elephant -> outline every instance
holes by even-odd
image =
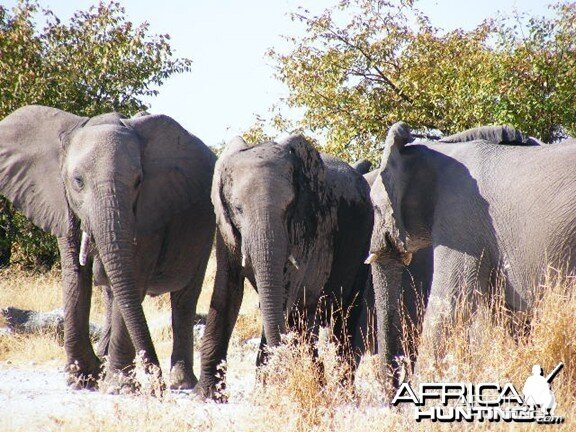
[[[0,192],[38,226],[56,236],[61,258],[64,311],[65,348],[67,356],[68,383],[74,387],[94,387],[102,364],[89,341],[89,315],[91,303],[92,283],[103,286],[107,297],[107,313],[99,354],[108,356],[108,371],[125,371],[133,363],[136,353],[142,353],[151,365],[159,364],[141,304],[146,294],[156,296],[170,291],[174,337],[171,365],[172,386],[192,388],[197,381],[192,370],[193,319],[215,232],[215,217],[210,198],[210,189],[216,157],[202,141],[189,133],[170,117],[163,115],[145,115],[126,119],[116,112],[87,118],[46,106],[31,105],[18,109],[0,121]]]
[[[574,229],[574,216],[576,209],[576,194],[570,191],[576,181],[573,166],[576,161],[576,148],[574,141],[551,145],[543,145],[508,127],[481,128],[445,138],[440,142],[414,142],[409,125],[401,122],[390,127],[385,143],[380,167],[371,190],[375,218],[368,260],[373,276],[378,325],[377,338],[383,369],[394,369],[394,385],[400,384],[396,359],[405,355],[401,345],[402,333],[399,303],[402,293],[401,277],[413,254],[427,248],[432,248],[431,286],[422,329],[422,340],[431,342],[434,359],[442,358],[441,328],[454,317],[456,303],[459,297],[469,299],[475,289],[489,298],[496,283],[503,283],[506,306],[512,311],[529,313],[539,293],[538,286],[549,264],[572,274],[575,268],[576,237]]]
[[[365,287],[368,267],[362,263],[368,250],[373,218],[368,186],[361,174],[339,159],[320,153],[301,135],[293,135],[279,142],[267,142],[251,147],[240,136],[228,143],[216,165],[212,193],[217,225],[216,236],[217,272],[201,350],[201,372],[197,393],[213,398],[217,383],[217,366],[226,359],[229,340],[241,305],[244,279],[248,279],[258,293],[263,322],[262,337],[256,367],[266,364],[269,348],[279,345],[287,327],[299,327],[314,338],[321,325],[331,323],[334,335],[340,346],[340,353],[355,366],[358,356],[346,355],[358,345],[353,336]],[[305,321],[302,326],[299,317]]]

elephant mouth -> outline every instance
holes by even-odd
[[[385,237],[387,253],[392,255],[396,259],[400,261],[405,265],[409,265],[412,259],[412,253],[408,251],[404,243],[396,237],[393,237],[389,232],[385,232]]]
[[[371,264],[377,261],[381,257],[385,255],[390,258],[394,259],[401,262],[405,265],[409,265],[412,259],[413,254],[407,250],[404,243],[398,239],[394,237],[387,231],[385,234],[385,240],[386,244],[384,248],[377,252],[371,252],[367,258],[364,264]]]
[[[412,253],[407,250],[405,243],[400,240],[396,237],[392,237],[392,236],[389,232],[385,232],[385,237],[386,245],[389,253],[391,253],[394,257],[400,261],[405,265],[409,265],[412,259]]]

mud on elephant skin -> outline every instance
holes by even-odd
[[[368,186],[360,174],[347,164],[330,156],[321,154],[301,136],[292,136],[279,143],[267,142],[250,148],[239,136],[230,142],[217,162],[212,190],[217,222],[217,273],[202,346],[202,367],[198,392],[211,397],[217,382],[216,367],[226,358],[229,340],[242,302],[243,282],[246,277],[258,292],[264,327],[258,364],[266,361],[266,346],[277,346],[288,326],[294,325],[292,312],[298,310],[306,319],[306,328],[314,335],[326,321],[331,321],[337,338],[345,350],[355,343],[351,337],[358,318],[368,267],[362,264],[368,247],[373,218]],[[346,322],[328,313],[332,305],[341,307],[350,314]],[[321,296],[325,298],[323,313],[315,313]]]
[[[65,347],[69,365],[74,365],[70,382],[93,384],[100,371],[101,361],[94,352],[88,334],[93,267],[95,283],[106,287],[109,308],[99,353],[108,355],[110,370],[124,370],[132,364],[136,352],[141,352],[153,364],[159,364],[141,304],[146,293],[153,295],[171,292],[174,339],[172,362],[173,373],[181,378],[175,384],[190,388],[196,383],[192,370],[192,324],[198,297],[211,247],[215,224],[210,188],[216,158],[207,146],[166,115],[147,115],[129,119],[113,112],[88,119],[45,106],[25,106],[0,121],[0,192],[37,225],[56,236],[61,255],[64,305]]]
[[[445,143],[412,142],[410,127],[403,123],[396,123],[389,131],[383,152],[381,165],[371,191],[375,212],[375,220],[369,256],[375,289],[378,324],[378,343],[384,367],[394,366],[395,358],[404,355],[400,342],[403,337],[398,303],[401,293],[401,275],[412,254],[424,248],[433,248],[432,284],[422,330],[422,340],[430,345],[435,358],[440,359],[444,353],[440,336],[442,325],[453,318],[455,301],[459,297],[470,298],[473,290],[490,296],[497,277],[504,285],[505,300],[510,310],[529,312],[538,293],[538,285],[548,265],[559,266],[572,274],[576,266],[576,238],[573,227],[576,210],[576,196],[569,187],[558,189],[558,185],[576,185],[576,175],[571,167],[576,163],[576,146],[572,143],[549,145],[531,145],[518,134],[502,130],[492,130],[489,135],[501,138],[486,140],[486,129],[468,131],[459,138],[449,137]]]

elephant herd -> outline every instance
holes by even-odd
[[[257,364],[265,364],[269,348],[278,345],[287,328],[303,328],[314,337],[322,326],[330,325],[342,357],[354,371],[366,332],[366,308],[376,307],[378,352],[384,369],[398,370],[397,360],[403,356],[401,307],[413,314],[419,296],[427,302],[421,337],[434,341],[435,355],[441,356],[440,330],[454,315],[456,298],[478,291],[489,295],[497,279],[503,281],[506,305],[513,311],[529,311],[538,295],[538,284],[549,264],[573,274],[576,264],[576,181],[576,141],[546,145],[507,126],[480,127],[434,142],[414,140],[408,124],[393,124],[384,144],[380,168],[368,173],[365,163],[355,168],[315,149],[302,135],[251,146],[238,137],[230,141],[219,158],[203,143],[165,115],[141,115],[129,119],[115,113],[86,118],[44,106],[24,106],[0,121],[0,192],[36,224],[57,237],[61,257],[68,380],[73,387],[95,387],[103,359],[107,355],[106,380],[130,369],[137,353],[142,353],[151,365],[159,364],[142,307],[144,296],[170,293],[173,335],[170,387],[192,389],[206,397],[215,397],[219,364],[226,359],[229,342],[242,301],[245,278],[258,292],[263,328]],[[215,236],[217,269],[201,352],[200,380],[193,373],[193,319]],[[104,332],[95,352],[88,336],[92,285],[104,286],[106,313]]]

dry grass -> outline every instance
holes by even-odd
[[[62,297],[60,281],[60,273],[56,271],[42,274],[38,273],[30,273],[23,271],[10,268],[6,269],[0,269],[0,308],[4,308],[9,306],[34,310],[47,311],[62,307]]]
[[[0,361],[4,361],[10,364],[27,365],[35,365],[57,360],[64,360],[65,357],[61,343],[54,334],[26,335],[9,335],[0,334]]]
[[[285,344],[275,349],[269,363],[260,375],[265,381],[265,386],[253,379],[256,348],[243,342],[259,335],[261,326],[257,305],[257,297],[248,285],[240,319],[231,344],[228,365],[229,390],[233,392],[230,404],[222,406],[167,394],[160,399],[145,395],[110,401],[102,416],[102,407],[85,406],[77,409],[74,416],[30,417],[30,424],[18,430],[41,429],[71,431],[84,429],[88,423],[91,430],[101,431],[140,430],[170,430],[327,431],[331,430],[364,431],[412,430],[418,431],[462,429],[467,430],[538,430],[545,428],[561,431],[576,430],[576,333],[573,326],[576,313],[576,282],[550,276],[541,288],[544,293],[529,324],[530,332],[512,338],[510,328],[519,326],[523,319],[509,315],[499,298],[489,304],[484,303],[475,311],[466,310],[467,304],[461,304],[455,321],[445,328],[445,355],[438,363],[424,347],[419,356],[422,381],[451,382],[511,382],[520,390],[533,364],[540,363],[547,372],[561,360],[566,365],[553,383],[558,405],[555,414],[565,416],[565,424],[548,426],[514,423],[475,423],[444,424],[427,422],[417,423],[412,419],[412,413],[395,408],[388,408],[382,387],[377,378],[376,357],[365,356],[359,368],[354,391],[341,381],[345,371],[336,354],[336,348],[326,336],[318,340],[319,355],[324,367],[324,374],[320,373],[310,353],[309,344],[298,335],[290,334]],[[58,276],[33,276],[7,272],[0,284],[0,307],[11,305],[27,308],[49,310],[59,306]],[[42,363],[63,356],[63,350],[50,335],[25,336],[0,335],[0,359],[18,364]],[[155,343],[162,358],[168,359],[171,351],[171,338],[168,295],[145,301],[145,310],[151,326]],[[205,287],[198,308],[201,313],[208,309],[214,266],[211,262]],[[247,391],[238,390],[237,383],[249,376]],[[196,356],[195,370],[200,365]]]
[[[41,311],[50,311],[62,307],[61,280],[59,270],[46,273],[32,273],[17,269],[9,268],[0,270],[0,309],[11,307]],[[32,358],[38,363],[56,358],[64,360],[65,354],[60,341],[52,334],[20,336],[11,336],[0,333],[0,360],[9,361],[15,364],[27,364]],[[169,359],[172,349],[172,340],[170,295],[163,295],[156,297],[147,296],[143,304],[145,314],[149,323],[156,349],[160,357]],[[244,300],[233,336],[234,341],[242,342],[261,335],[261,320],[258,311],[258,302],[257,295],[250,285],[246,283]],[[215,256],[211,256],[197,307],[197,314],[207,314],[209,307],[216,270]],[[92,294],[91,321],[101,325],[104,321],[105,309],[101,288],[95,287]],[[0,316],[0,328],[6,324]]]

